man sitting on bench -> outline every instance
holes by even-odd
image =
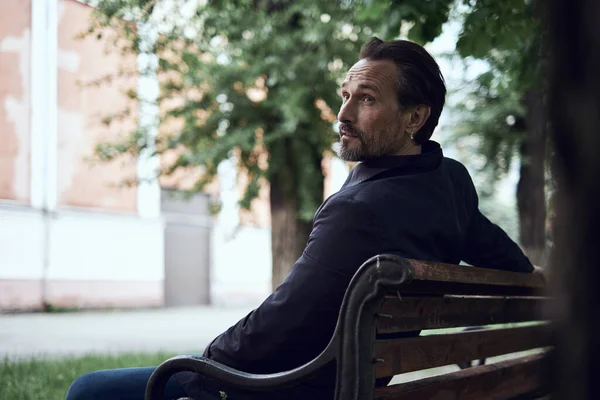
[[[339,90],[343,101],[338,115],[340,142],[339,156],[346,161],[360,162],[352,171],[340,191],[326,200],[315,214],[313,228],[304,251],[283,283],[256,309],[211,342],[203,355],[238,370],[259,374],[280,372],[295,368],[313,359],[326,347],[333,333],[344,294],[351,278],[362,263],[374,255],[386,253],[408,258],[457,264],[462,260],[475,266],[530,273],[535,269],[518,246],[499,228],[480,213],[476,191],[467,170],[458,162],[443,156],[440,145],[430,140],[444,106],[446,90],[439,66],[423,47],[408,41],[385,42],[374,38],[362,48],[359,60],[348,72]],[[187,396],[197,399],[219,399],[219,391],[225,391],[230,399],[333,399],[336,363],[331,363],[308,380],[296,386],[267,393],[254,393],[224,386],[218,382],[190,372],[177,373],[167,384],[165,399]],[[154,368],[141,368],[93,372],[78,378],[71,386],[66,399],[143,399],[145,386]]]

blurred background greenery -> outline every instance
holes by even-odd
[[[447,30],[455,30],[455,42],[434,54],[439,61],[463,73],[447,77],[449,89],[448,104],[435,137],[473,172],[481,198],[481,209],[518,241],[535,264],[545,263],[552,212],[548,212],[553,186],[549,168],[548,125],[545,109],[545,84],[541,74],[547,56],[541,41],[544,36],[537,1],[443,0],[409,0],[400,2],[380,0],[296,0],[155,1],[151,0],[90,0],[97,10],[88,34],[101,38],[108,26],[120,52],[148,55],[146,73],[161,82],[158,96],[140,99],[136,91],[129,96],[146,103],[153,116],[123,141],[98,144],[96,155],[104,161],[132,154],[161,154],[178,149],[178,158],[157,173],[162,176],[201,166],[204,172],[189,191],[200,191],[216,177],[218,163],[233,157],[249,178],[240,205],[248,208],[264,182],[268,180],[272,220],[273,286],[278,284],[303,249],[312,217],[323,198],[322,161],[336,139],[334,118],[341,102],[336,89],[345,72],[357,59],[360,47],[373,35],[385,40],[405,38],[425,45],[434,42]],[[105,117],[107,125],[128,112]],[[513,196],[505,182],[518,183]]]

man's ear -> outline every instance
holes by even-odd
[[[431,109],[429,105],[420,104],[409,109],[409,121],[406,129],[409,132],[418,132],[423,126],[427,121],[431,113]]]

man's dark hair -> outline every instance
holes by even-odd
[[[397,76],[396,91],[401,109],[405,110],[413,106],[421,104],[430,105],[431,113],[428,119],[421,129],[416,133],[414,139],[417,143],[422,144],[428,141],[437,125],[445,102],[446,89],[444,79],[436,62],[430,54],[421,46],[410,41],[400,40],[385,42],[374,36],[370,41],[363,46],[360,53],[360,58],[374,61],[381,60],[388,60],[395,63],[398,71]]]

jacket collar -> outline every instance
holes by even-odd
[[[437,142],[429,141],[422,145],[422,153],[416,155],[396,156],[384,156],[366,160],[356,165],[351,171],[343,187],[353,186],[371,179],[384,172],[393,170],[394,175],[404,175],[430,171],[438,167],[443,157],[443,153],[440,145]]]

